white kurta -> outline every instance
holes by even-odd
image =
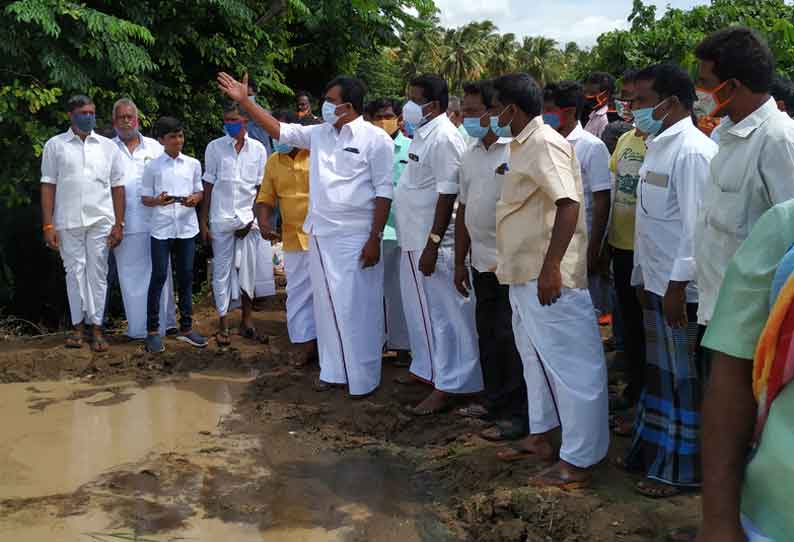
[[[607,374],[602,344],[588,289],[563,289],[561,297],[552,305],[543,307],[538,300],[537,280],[522,284],[510,286],[510,298],[513,311],[513,326],[516,343],[522,358],[529,400],[529,428],[531,434],[541,434],[561,426],[562,434],[561,459],[580,468],[586,468],[598,463],[606,456],[609,446]]]
[[[413,359],[410,370],[417,377],[430,382],[440,391],[463,394],[480,392],[483,388],[483,378],[480,364],[475,315],[476,302],[473,290],[468,298],[461,296],[454,285],[454,257],[451,249],[442,247],[439,251],[435,272],[429,277],[424,276],[418,268],[421,251],[403,251],[401,275],[403,302],[411,342]]]
[[[245,293],[250,299],[275,295],[275,285],[273,273],[272,250],[269,242],[263,239],[257,227],[253,227],[244,239],[237,239],[233,232],[212,232],[213,257],[212,261],[213,271],[212,284],[215,303],[219,316],[223,317],[231,310],[240,306],[241,294]]]
[[[112,226],[104,221],[89,227],[66,229],[57,231],[60,245],[60,253],[66,273],[67,294],[73,326],[84,322],[88,325],[102,326],[106,299],[109,249],[107,242]]]
[[[360,258],[362,249],[370,235],[363,233],[352,233],[346,236],[312,236],[310,242],[310,260],[311,280],[313,285],[320,365],[320,379],[328,383],[347,384],[351,395],[363,395],[373,392],[380,384],[384,325],[383,302],[383,262],[366,269],[362,268]]]
[[[151,237],[149,232],[126,234],[121,244],[114,249],[117,265],[119,280],[127,321],[127,328],[126,335],[133,339],[144,339],[147,334],[147,298],[151,272]],[[161,297],[160,312],[160,335],[165,336],[167,329],[177,329],[177,324],[172,275],[169,262],[169,269]]]
[[[310,276],[310,259],[308,251],[290,251],[284,253],[284,263],[287,282],[286,290],[287,294],[286,306],[288,331],[291,342],[295,344],[303,343],[317,339],[314,311],[312,284]]]
[[[382,244],[382,257],[384,265],[384,309],[386,322],[385,327],[387,349],[395,350],[410,350],[410,338],[405,317],[402,300],[400,278],[402,253],[397,241],[384,240]]]

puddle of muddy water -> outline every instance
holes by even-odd
[[[295,438],[285,431],[266,431],[266,436],[222,435],[216,430],[221,419],[230,413],[249,380],[244,376],[192,375],[189,379],[140,389],[133,384],[97,387],[78,382],[42,382],[33,387],[23,384],[0,384],[1,431],[0,436],[0,542],[117,542],[122,539],[143,542],[196,541],[201,542],[403,542],[443,541],[450,538],[424,510],[427,502],[411,487],[412,469],[395,461],[363,453],[340,457],[331,453],[315,455],[297,445],[287,458],[273,459],[269,453],[280,439],[292,451]]]
[[[230,412],[236,399],[245,388],[247,380],[239,377],[201,375],[193,377],[186,381],[162,384],[143,389],[132,386],[95,387],[73,382],[47,382],[38,384],[34,391],[24,384],[0,384],[0,411],[2,415],[2,432],[0,436],[0,499],[33,497],[72,492],[112,467],[139,460],[152,451],[177,450],[194,442],[199,432],[215,429],[221,417]]]

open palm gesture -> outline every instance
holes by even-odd
[[[248,73],[244,74],[241,82],[239,82],[230,75],[224,72],[220,72],[217,77],[217,81],[220,88],[228,97],[236,102],[241,102],[248,99]]]

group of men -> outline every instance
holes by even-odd
[[[563,81],[540,86],[526,73],[464,84],[462,98],[450,98],[446,81],[430,74],[409,81],[407,103],[379,99],[366,104],[363,82],[339,76],[324,88],[321,120],[312,116],[307,93],[298,93],[298,112],[269,113],[252,99],[248,82],[220,73],[217,84],[232,101],[224,110],[224,136],[208,144],[203,165],[181,153],[184,135],[178,120],[165,117],[154,126],[160,143],[140,135],[134,103],[123,99],[114,106],[115,141],[94,134],[94,105],[84,96],[70,102],[71,130],[48,141],[42,161],[42,205],[45,242],[62,253],[75,332],[66,345],[82,345],[84,324],[93,325],[93,348],[108,349],[101,331],[108,249],[115,249],[131,337],[145,337],[148,351],[163,351],[162,335],[175,324],[168,255],[173,251],[179,298],[179,339],[200,347],[208,342],[191,328],[192,255],[197,234],[213,248],[213,293],[219,317],[218,345],[229,345],[228,310],[242,306],[241,335],[256,339],[251,313],[254,298],[274,293],[269,241],[284,241],[289,339],[304,347],[302,362],[319,357],[318,392],[345,386],[353,398],[367,397],[379,388],[384,347],[399,352],[397,360],[411,365],[401,384],[424,383],[431,391],[410,413],[422,417],[449,410],[455,397],[483,393],[484,402],[457,411],[493,422],[482,438],[513,442],[496,454],[504,462],[533,457],[550,465],[531,481],[539,487],[585,488],[610,447],[610,410],[637,407],[634,422],[614,416],[611,430],[633,440],[617,467],[645,475],[635,489],[647,497],[664,498],[704,485],[704,521],[700,541],[783,540],[792,527],[783,502],[760,504],[764,475],[794,475],[757,469],[744,507],[740,509],[741,482],[754,416],[750,367],[777,264],[794,241],[789,225],[794,187],[794,122],[784,113],[789,97],[772,98],[775,57],[755,31],[735,27],[713,33],[694,50],[699,62],[697,85],[678,65],[662,64],[624,73],[618,97],[612,76],[596,72],[583,82]],[[624,351],[628,384],[621,394],[609,397],[605,357],[597,317],[608,312],[613,299],[615,341]],[[758,221],[770,229],[785,224],[764,269],[750,268],[759,246],[740,246]],[[765,450],[765,465],[786,464],[775,448]],[[708,373],[712,384],[701,415]],[[280,233],[272,224],[277,209],[281,216]],[[560,429],[559,450],[550,436]]]

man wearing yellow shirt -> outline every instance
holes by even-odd
[[[512,74],[497,78],[494,84],[498,95],[494,105],[502,113],[491,117],[491,128],[498,137],[513,137],[508,164],[496,172],[505,176],[496,211],[497,277],[502,284],[509,284],[515,341],[522,358],[529,400],[529,436],[499,454],[500,459],[511,460],[529,456],[556,463],[533,479],[533,485],[544,487],[578,488],[590,485],[592,468],[606,456],[609,445],[608,407],[606,366],[597,323],[587,285],[587,235],[584,210],[584,196],[580,165],[569,142],[542,119],[543,93],[532,77],[526,74]],[[559,427],[562,434],[561,449],[556,454],[549,435]]]
[[[289,337],[292,343],[302,345],[303,355],[297,364],[304,365],[317,355],[317,337],[314,314],[312,287],[309,272],[308,236],[302,228],[309,207],[309,151],[288,146],[274,139],[274,152],[267,161],[264,178],[256,202],[256,211],[262,235],[265,239],[276,240],[279,236],[264,225],[270,224],[270,216],[277,204],[281,208],[282,222],[282,234],[285,269],[287,277],[287,300],[286,305]],[[276,117],[282,122],[310,125],[318,122],[309,117],[299,120],[295,114],[290,112],[280,112]]]

